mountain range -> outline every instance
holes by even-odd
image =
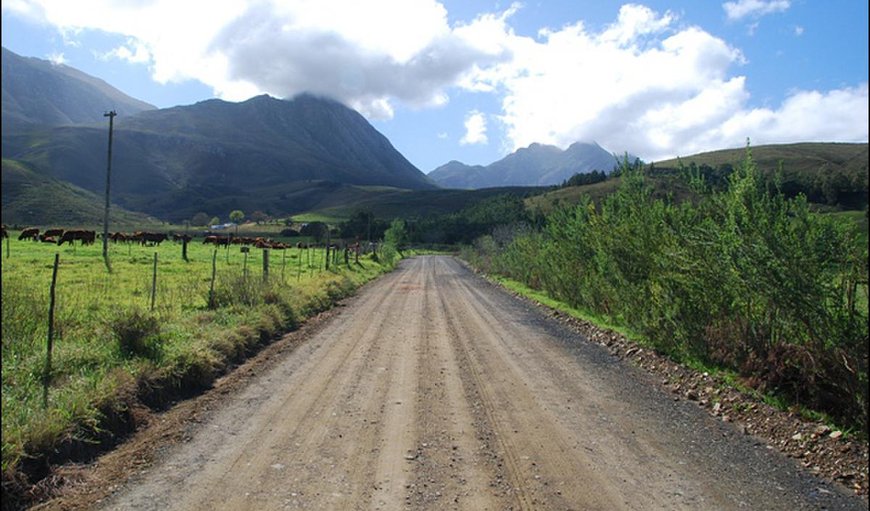
[[[120,207],[179,222],[200,211],[223,217],[232,209],[255,210],[277,215],[304,211],[322,201],[325,193],[347,186],[379,186],[415,190],[433,189],[437,186],[398,152],[383,135],[376,130],[358,113],[333,100],[304,94],[287,101],[262,95],[240,103],[209,100],[186,106],[155,110],[94,79],[75,81],[80,73],[37,59],[24,59],[4,48],[2,158],[18,162],[36,175],[68,183],[99,195],[105,190],[107,123],[102,114],[111,107],[119,113],[114,122],[111,188],[113,202]],[[84,103],[96,114],[85,117],[76,105]],[[122,116],[121,104],[142,107]],[[46,88],[27,80],[48,82]]]
[[[3,131],[17,131],[36,126],[50,126],[71,125],[102,122],[104,113],[113,109],[122,118],[147,110],[155,110],[155,106],[128,96],[101,80],[69,66],[35,58],[22,57],[7,49],[2,47],[2,117]]]
[[[429,178],[441,186],[450,188],[473,189],[509,186],[548,186],[561,184],[576,173],[586,173],[597,170],[608,173],[614,169],[625,155],[620,157],[609,152],[596,143],[586,143],[576,142],[564,150],[554,146],[535,143],[526,148],[522,148],[500,160],[486,166],[469,166],[457,161],[452,161],[434,170],[429,174]],[[628,156],[632,162],[636,158]]]
[[[425,175],[396,150],[388,140],[355,111],[331,99],[304,93],[289,100],[260,96],[238,103],[213,99],[190,105],[161,109],[128,96],[103,81],[67,66],[21,56],[2,48],[2,214],[5,223],[78,225],[93,224],[101,215],[107,163],[107,110],[115,110],[111,184],[113,215],[131,224],[156,219],[181,222],[200,212],[225,219],[230,210],[260,211],[275,217],[309,211],[348,211],[359,207],[391,213],[406,211],[422,215],[448,212],[506,187],[559,185],[576,173],[612,170],[622,158],[636,159],[627,153],[616,155],[593,143],[576,143],[565,149],[535,143],[487,166],[472,166],[453,161]],[[807,153],[806,146],[771,149],[791,166],[803,166],[795,190],[819,188],[829,202],[832,195],[843,197],[841,182],[854,182],[867,168],[866,143],[861,154],[844,156],[843,148],[827,143]],[[853,202],[866,204],[866,191]],[[512,189],[526,195],[533,189]]]

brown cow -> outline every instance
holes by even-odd
[[[64,229],[54,228],[56,229],[48,229],[42,234],[46,237],[53,237],[62,236],[64,232]]]
[[[49,236],[40,235],[39,237],[41,242],[46,243],[55,244],[57,241],[55,237]]]
[[[5,224],[3,225],[2,226],[2,230],[0,230],[0,237],[4,238],[2,239],[8,238],[8,233]]]
[[[229,237],[210,235],[204,238],[203,244],[213,244],[217,246],[228,246],[230,242],[230,238]]]
[[[167,240],[168,238],[167,234],[163,233],[143,232],[142,234],[141,243],[144,245],[151,243],[155,245],[159,245],[163,241]]]
[[[129,240],[129,236],[126,234],[122,232],[115,232],[111,234],[110,233],[109,239],[115,243],[120,242],[126,242]]]
[[[38,241],[39,229],[37,228],[25,228],[21,233],[17,239],[20,240],[30,239],[34,241]]]
[[[57,242],[59,246],[66,242],[73,244],[76,239],[80,241],[82,245],[89,245],[95,243],[96,235],[95,231],[87,230],[66,230]]]

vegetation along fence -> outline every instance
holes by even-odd
[[[219,373],[264,342],[289,329],[390,267],[383,259],[329,248],[330,270],[326,269],[327,248],[299,244],[278,250],[250,247],[246,254],[239,245],[217,246],[199,239],[146,244],[110,243],[111,273],[103,265],[101,245],[88,240],[61,245],[33,240],[17,240],[21,232],[10,232],[2,264],[2,438],[4,499],[10,482],[24,473],[36,478],[47,454],[62,451],[61,446],[97,437],[107,417],[124,412],[129,395],[158,407],[166,399],[210,384]]]

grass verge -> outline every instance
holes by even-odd
[[[2,259],[2,477],[4,509],[27,506],[29,488],[48,474],[52,465],[69,461],[86,461],[112,447],[136,427],[136,408],[163,409],[177,400],[200,393],[239,362],[308,319],[331,306],[392,267],[367,255],[356,263],[334,263],[327,272],[322,249],[271,251],[271,258],[253,248],[249,253],[190,244],[187,261],[182,259],[180,245],[164,244],[159,247],[111,246],[112,273],[105,271],[99,246],[60,247],[12,238],[10,255]],[[51,371],[45,374],[49,283],[55,254],[60,252]],[[48,381],[48,403],[43,403],[43,382]],[[155,256],[158,260],[156,286],[153,272]]]

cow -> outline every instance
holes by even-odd
[[[163,233],[144,232],[142,237],[141,244],[145,245],[150,243],[156,245],[160,245],[161,242],[167,240],[168,238],[167,234]]]
[[[187,234],[173,234],[172,238],[174,242],[189,242],[192,240],[192,236]]]
[[[213,244],[217,246],[228,246],[230,242],[230,238],[229,237],[210,235],[204,238],[203,244]]]
[[[67,242],[73,244],[76,240],[80,241],[82,245],[89,245],[95,243],[96,235],[95,231],[87,230],[66,230],[57,242],[59,246]]]
[[[2,230],[0,230],[0,237],[2,237],[4,239],[8,238],[8,236],[7,227],[4,225],[2,225]]]
[[[30,239],[34,241],[38,241],[39,229],[37,228],[25,228],[21,233],[17,239],[20,240]]]
[[[46,237],[55,237],[62,236],[64,232],[64,229],[54,228],[56,229],[48,229],[42,234]]]
[[[126,234],[122,232],[115,232],[111,234],[110,233],[109,239],[115,243],[120,242],[125,242],[129,241],[130,237]]]
[[[52,244],[56,244],[57,241],[55,237],[51,236],[40,235],[39,238],[41,242],[46,243]]]

